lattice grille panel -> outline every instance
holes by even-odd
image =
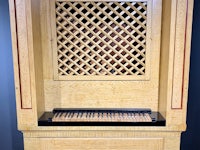
[[[78,2],[56,1],[56,9],[55,7],[56,19],[57,45],[57,58],[58,72],[59,76],[78,75],[145,75],[146,42],[147,22],[147,2]]]

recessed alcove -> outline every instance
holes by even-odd
[[[167,6],[173,2],[169,1],[154,0],[142,1],[117,1],[113,2],[103,1],[99,2],[93,1],[89,2],[77,1],[73,2],[60,0],[56,1],[51,1],[46,0],[32,2],[31,10],[32,16],[25,21],[26,25],[31,23],[32,29],[28,29],[27,33],[33,36],[33,46],[30,52],[24,51],[19,56],[19,60],[27,56],[25,63],[29,63],[31,69],[21,70],[21,79],[34,81],[36,86],[36,96],[38,117],[45,111],[50,111],[54,108],[149,108],[153,110],[162,112],[164,116],[167,109],[167,102],[170,101],[168,96],[173,93],[172,89],[167,85],[173,84],[173,72],[175,65],[183,60],[184,53],[177,52],[170,49],[170,44],[172,37],[168,32],[170,28],[176,25],[175,19],[170,18],[172,8]],[[32,107],[31,100],[23,100],[22,104],[26,108]],[[184,28],[181,30],[174,28],[174,31],[179,32],[184,31]],[[19,39],[19,45],[24,47],[24,43]],[[23,17],[17,12],[17,18]],[[24,31],[19,25],[18,31]],[[31,70],[35,70],[35,74],[31,74]],[[25,76],[29,72],[31,77]],[[27,90],[22,87],[22,91]],[[29,93],[21,94],[25,96]],[[177,59],[174,58],[179,55]],[[28,83],[21,83],[27,85]]]

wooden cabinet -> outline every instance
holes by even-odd
[[[14,64],[16,97],[17,107],[18,129],[24,133],[24,144],[26,150],[37,149],[105,149],[168,150],[178,150],[180,142],[180,133],[186,130],[186,116],[190,50],[193,4],[193,0],[152,0],[94,1],[44,0],[9,0]],[[112,127],[57,126],[55,127],[51,126],[47,127],[38,126],[38,120],[44,112],[52,111],[53,108],[149,108],[153,111],[159,111],[166,120],[166,126],[159,127],[155,126],[147,127],[134,126],[120,127],[110,126]]]

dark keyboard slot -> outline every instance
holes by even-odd
[[[40,126],[165,126],[165,120],[159,112],[153,112],[152,113],[150,109],[60,109],[56,108],[51,112],[45,112],[41,117],[38,122],[39,127]]]

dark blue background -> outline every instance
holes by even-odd
[[[17,127],[16,114],[14,85],[13,72],[12,56],[11,39],[10,30],[9,13],[8,0],[0,0],[0,150],[23,150],[23,140],[21,132],[17,131]],[[187,132],[183,133],[182,135],[181,150],[200,150],[200,89],[200,0],[195,0],[194,11],[193,29],[192,42],[191,65],[190,72],[189,95],[188,106],[187,128]]]

